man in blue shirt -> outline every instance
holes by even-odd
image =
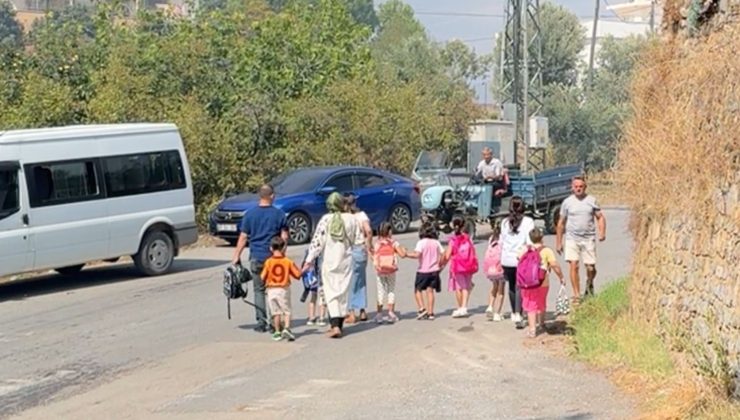
[[[286,215],[283,211],[273,206],[274,192],[273,187],[267,184],[261,187],[259,191],[259,202],[258,207],[248,211],[243,218],[240,227],[241,232],[237,244],[232,261],[235,265],[240,262],[242,253],[249,239],[249,253],[250,269],[253,274],[255,307],[257,323],[254,331],[263,332],[268,332],[271,324],[269,321],[270,317],[267,311],[265,296],[265,281],[260,277],[265,261],[271,256],[270,243],[274,237],[281,236],[287,243],[288,239],[288,229]]]

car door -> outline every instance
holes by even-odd
[[[373,228],[377,228],[384,221],[388,219],[389,212],[394,202],[396,192],[392,185],[392,181],[381,174],[369,172],[357,171],[357,188],[356,190],[358,207],[366,213],[370,219]]]
[[[319,218],[327,213],[326,204],[326,199],[331,192],[337,192],[341,194],[349,194],[354,192],[355,188],[354,171],[342,171],[331,174],[323,183],[318,186],[315,199],[310,205],[308,211],[314,219],[312,222],[317,223]]]
[[[16,162],[0,162],[0,276],[18,273],[31,270],[33,266],[33,252],[29,235],[26,197],[21,194],[21,184],[22,176],[20,170],[20,164]]]

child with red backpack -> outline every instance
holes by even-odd
[[[543,232],[536,228],[529,232],[529,237],[533,245],[526,247],[520,256],[517,268],[517,284],[521,291],[523,309],[527,312],[528,326],[527,336],[533,338],[537,336],[538,329],[545,330],[546,301],[549,289],[548,274],[550,270],[554,271],[560,280],[561,285],[564,284],[564,277],[553,250],[543,245]]]
[[[396,273],[398,270],[398,261],[397,256],[406,257],[406,251],[392,237],[392,228],[389,222],[385,222],[380,225],[378,232],[378,240],[374,247],[373,260],[377,275],[377,291],[378,289],[377,312],[374,321],[381,324],[385,319],[390,323],[398,322],[398,318],[394,311],[395,296]],[[383,304],[387,302],[388,312],[386,319],[382,318]]]
[[[501,261],[500,225],[497,222],[492,225],[492,232],[484,259],[483,268],[486,277],[491,283],[491,288],[488,306],[486,310],[486,315],[488,320],[498,322],[503,320],[502,312],[506,282],[503,267]]]
[[[448,248],[445,254],[444,260],[450,262],[450,274],[448,290],[455,292],[458,308],[451,314],[455,318],[464,317],[468,316],[467,308],[471,290],[473,285],[472,280],[473,275],[478,271],[479,266],[474,244],[468,234],[464,231],[465,221],[463,218],[455,217],[452,222],[454,233],[450,239]]]

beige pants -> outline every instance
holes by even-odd
[[[573,261],[577,262],[580,261],[587,265],[596,265],[596,243],[595,239],[565,239],[564,254],[565,252],[565,260],[570,262]]]
[[[388,304],[395,304],[395,297],[396,273],[388,275],[378,275],[378,304],[381,305],[385,303]]]
[[[274,288],[267,288],[267,299],[271,315],[289,315],[291,312],[291,298],[290,289],[288,288],[272,287]]]

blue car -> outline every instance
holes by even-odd
[[[296,169],[279,176],[271,182],[275,190],[276,198],[274,204],[288,215],[290,238],[291,244],[300,244],[309,242],[318,221],[326,212],[325,202],[328,195],[333,192],[356,195],[359,208],[366,212],[371,221],[372,229],[376,230],[383,221],[391,222],[394,232],[399,233],[408,231],[412,222],[420,219],[421,205],[418,184],[413,180],[381,170],[365,167],[343,167],[317,167]],[[258,196],[253,193],[244,193],[225,198],[209,216],[209,229],[211,234],[234,244],[238,239],[240,222],[245,213],[258,205]]]

